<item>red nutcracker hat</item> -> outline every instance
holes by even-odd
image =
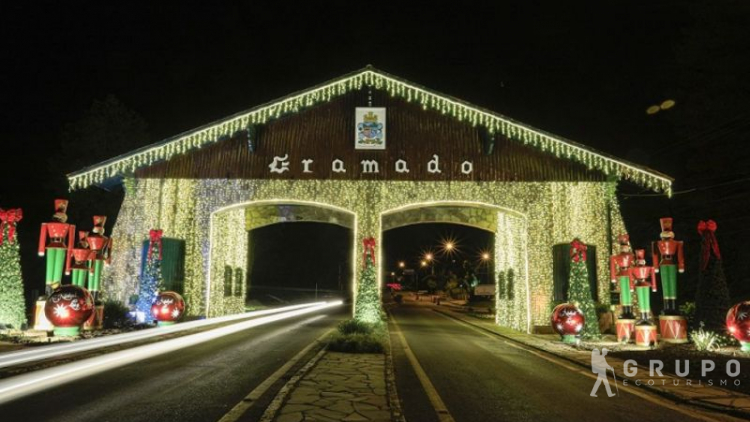
[[[93,216],[93,218],[94,226],[92,230],[94,234],[103,235],[104,233],[104,226],[106,222],[106,216]]]
[[[68,204],[68,200],[62,199],[57,199],[54,201],[55,207],[55,214],[53,215],[53,219],[62,223],[65,223],[67,220],[67,215],[66,215]]]
[[[79,244],[83,247],[86,248],[88,247],[87,236],[88,238],[89,232],[87,231],[78,231]]]
[[[635,250],[636,261],[642,261],[645,265],[645,250],[643,249],[637,249],[638,250]]]
[[[617,238],[618,243],[620,247],[620,251],[626,253],[630,252],[631,248],[631,247],[628,234],[620,234]]]
[[[674,232],[672,231],[673,223],[673,219],[669,217],[665,217],[660,219],[660,224],[662,232],[661,233],[661,237],[674,237]]]
[[[61,213],[65,214],[67,211],[68,204],[68,200],[62,199],[56,199],[54,202],[55,206],[55,210],[57,213]]]

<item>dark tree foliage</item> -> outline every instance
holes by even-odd
[[[663,113],[674,125],[676,138],[653,150],[653,154],[664,154],[674,169],[659,166],[678,180],[677,189],[698,188],[682,194],[675,195],[670,206],[675,217],[691,224],[694,219],[708,215],[726,223],[723,227],[739,235],[727,237],[722,243],[723,269],[713,269],[709,266],[708,271],[725,271],[729,275],[730,297],[737,301],[750,295],[750,283],[732,283],[732,274],[747,274],[750,270],[750,261],[746,248],[743,244],[750,218],[746,211],[750,205],[750,196],[746,193],[750,184],[750,148],[745,147],[750,141],[750,114],[747,109],[750,98],[750,89],[747,76],[750,72],[750,24],[750,6],[747,2],[729,1],[719,7],[713,1],[697,1],[686,5],[691,14],[688,24],[682,31],[681,42],[675,50],[676,68],[673,76],[676,90],[667,94],[673,95],[678,102],[673,113]],[[689,268],[681,279],[694,283],[701,270]],[[687,250],[697,252],[699,239],[693,236],[693,242]],[[696,284],[696,297],[700,298],[701,294]],[[684,240],[691,241],[686,232]]]
[[[705,325],[706,329],[722,333],[725,329],[725,319],[730,306],[729,290],[727,286],[726,278],[721,260],[712,259],[705,270],[700,272],[696,298],[696,305],[694,321],[698,324],[702,321]]]
[[[702,234],[702,246],[700,268],[702,268],[699,274],[695,306],[694,324],[697,325],[703,322],[706,329],[718,332],[725,332],[725,319],[731,303],[725,274],[720,256],[716,256],[711,249],[712,242],[717,242],[713,234],[707,231]]]
[[[60,153],[50,158],[50,168],[54,170],[60,177],[49,180],[54,184],[53,190],[70,200],[69,219],[87,231],[91,226],[91,215],[108,215],[107,228],[110,231],[115,221],[123,196],[123,189],[116,183],[102,189],[98,187],[90,187],[67,193],[67,183],[64,179],[65,174],[76,171],[141,147],[150,143],[146,122],[139,114],[129,108],[113,95],[109,95],[101,100],[94,100],[91,106],[79,120],[65,125],[60,136]]]
[[[62,166],[61,170],[67,173],[78,170],[124,153],[132,151],[149,143],[149,139],[146,122],[140,115],[126,106],[116,97],[110,94],[101,100],[94,100],[91,106],[78,121],[65,125],[60,139],[61,156],[56,158],[55,163]]]

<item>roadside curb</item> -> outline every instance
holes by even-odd
[[[682,404],[699,407],[708,410],[746,419],[750,419],[750,412],[745,411],[732,407],[719,405],[684,396],[660,389],[642,383],[638,386],[632,379],[628,379],[633,387],[641,388],[649,392],[668,399],[677,404]],[[553,356],[589,370],[589,365],[577,360],[537,346],[503,334],[485,327],[481,324],[468,320],[457,315],[453,312],[439,309],[432,307],[433,311],[501,338],[524,346],[545,354]],[[727,391],[727,396],[738,396],[732,393]]]
[[[326,345],[323,345],[322,349],[301,368],[297,372],[279,391],[263,413],[259,422],[272,422],[283,405],[288,396],[294,389],[299,382],[318,362],[327,352]]]

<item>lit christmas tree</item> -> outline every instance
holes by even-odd
[[[570,258],[571,256],[569,283],[568,298],[568,302],[575,304],[580,310],[584,316],[585,320],[585,326],[581,334],[583,338],[599,338],[600,334],[596,309],[591,293],[587,268],[586,265],[587,258],[586,247],[579,239],[574,239],[570,247]]]
[[[4,210],[0,209],[0,325],[8,326],[19,330],[26,322],[23,282],[20,261],[20,251],[16,233],[16,223],[22,219],[22,209],[16,209]]]
[[[377,286],[375,263],[375,238],[367,238],[363,240],[364,246],[364,253],[363,260],[365,266],[358,284],[356,303],[355,319],[366,322],[376,323],[381,321],[380,308],[380,299]]]
[[[162,252],[162,230],[151,230],[149,236],[149,248],[145,268],[141,277],[136,310],[138,316],[139,322],[144,322],[139,319],[144,318],[151,321],[151,307],[160,289],[162,288],[163,280],[161,272]],[[156,254],[155,248],[159,248]]]

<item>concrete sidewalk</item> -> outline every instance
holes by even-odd
[[[744,418],[750,419],[750,396],[703,383],[669,374],[650,376],[648,367],[638,366],[636,377],[625,377],[624,360],[608,356],[607,361],[614,369],[621,387],[630,388],[639,387],[669,399],[677,403],[686,403]],[[452,306],[436,306],[424,303],[425,306],[430,306],[436,311],[483,330],[543,352],[549,353],[591,370],[591,351],[579,349],[563,344],[557,335],[531,335],[495,325],[494,321],[470,317],[458,311]]]

